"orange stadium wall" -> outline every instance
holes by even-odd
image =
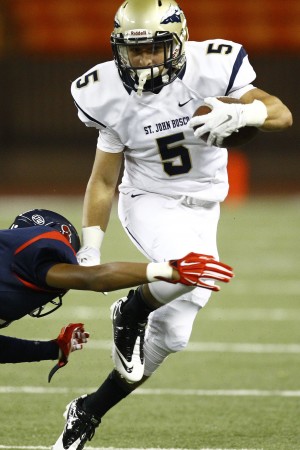
[[[109,41],[115,11],[119,5],[118,1],[105,2],[101,0],[0,0],[0,82],[2,87],[0,114],[1,125],[0,132],[0,192],[64,194],[69,193],[83,193],[94,157],[97,134],[95,130],[88,129],[79,122],[69,91],[71,81],[96,63],[112,57]],[[186,13],[191,40],[199,40],[220,37],[237,41],[243,44],[257,73],[257,85],[282,99],[294,113],[294,126],[285,133],[261,133],[257,139],[240,149],[229,152],[229,176],[231,180],[230,198],[244,197],[250,194],[267,193],[294,193],[300,191],[300,159],[299,155],[300,129],[300,109],[298,100],[300,64],[300,0],[279,0],[184,0],[179,3]]]
[[[2,13],[17,34],[10,39],[26,52],[56,54],[97,54],[110,55],[109,36],[112,30],[114,15],[120,3],[115,0],[108,2],[101,0],[53,0],[49,1],[35,0],[2,0]],[[245,0],[241,2],[237,0],[184,0],[179,3],[186,14],[191,40],[202,40],[220,37],[243,43],[248,48],[255,52],[281,52],[299,51],[300,45],[299,25],[300,21],[300,4],[298,0]]]

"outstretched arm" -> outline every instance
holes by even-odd
[[[213,280],[229,282],[233,275],[232,268],[222,263],[215,260],[212,256],[190,253],[181,259],[160,263],[144,263],[114,262],[90,267],[86,267],[62,263],[52,266],[47,273],[46,281],[49,286],[67,290],[72,289],[97,291],[101,292],[106,291],[111,291],[136,286],[161,279],[171,283],[182,283],[194,287],[198,286],[217,291],[219,288],[210,284],[207,284],[205,280]]]

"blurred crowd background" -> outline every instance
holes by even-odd
[[[96,147],[97,131],[85,127],[79,120],[70,93],[70,82],[99,62],[112,58],[109,38],[113,27],[114,14],[119,6],[118,0],[0,0],[0,190],[2,194],[83,194],[93,162]],[[246,189],[251,195],[266,194],[296,194],[300,192],[300,157],[299,153],[300,131],[299,83],[300,75],[300,0],[181,0],[180,4],[187,17],[191,40],[205,40],[211,38],[226,38],[243,44],[257,73],[257,86],[281,98],[294,113],[294,127],[283,133],[261,133],[258,138],[232,154],[232,164],[236,155],[243,166],[235,172],[237,178],[244,171],[241,183],[247,181]]]

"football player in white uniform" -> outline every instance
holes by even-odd
[[[241,44],[220,39],[189,43],[185,15],[174,0],[126,0],[117,12],[111,37],[114,60],[97,65],[73,82],[72,91],[79,117],[86,126],[99,128],[99,135],[95,161],[85,195],[82,232],[83,246],[77,255],[80,265],[100,264],[100,248],[108,223],[116,186],[123,160],[126,165],[119,189],[119,217],[128,236],[141,252],[151,261],[167,260],[180,257],[192,250],[218,258],[216,235],[219,216],[219,205],[226,197],[228,190],[227,169],[227,150],[221,146],[223,139],[245,126],[253,126],[265,131],[281,131],[292,125],[292,116],[289,110],[278,98],[263,91],[253,85],[256,75]],[[114,336],[113,357],[115,368],[96,393],[72,401],[66,411],[66,427],[53,449],[82,449],[86,441],[92,437],[104,414],[152,374],[169,354],[185,349],[189,340],[194,320],[199,310],[204,307],[215,287],[210,279],[202,288],[168,284],[163,281],[141,286],[113,305],[112,312]],[[212,113],[191,119],[197,107],[205,103],[212,108]],[[225,104],[215,97],[226,96],[241,100],[242,104]],[[208,137],[206,142],[200,138],[207,133]]]

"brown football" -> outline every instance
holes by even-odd
[[[258,133],[258,128],[250,126],[246,126],[241,128],[240,128],[238,132],[234,132],[229,136],[223,140],[221,147],[230,148],[234,147],[238,147],[247,143],[253,139]],[[199,116],[207,114],[211,112],[211,108],[206,105],[200,105],[196,110],[193,116]],[[228,97],[216,97],[221,101],[225,103],[242,103],[240,100]],[[205,141],[207,141],[209,133],[207,133],[200,138]],[[194,130],[196,130],[201,125],[194,127]]]

